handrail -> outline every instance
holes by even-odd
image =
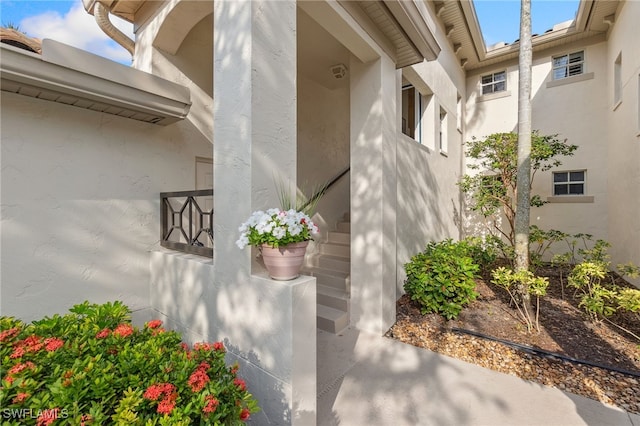
[[[204,189],[206,190],[164,192],[160,194],[160,217],[161,227],[160,243],[162,247],[208,257],[213,257],[213,208],[204,211],[195,197],[213,197],[213,189]],[[185,198],[184,202],[178,202],[179,206],[175,209],[170,200],[170,199]]]
[[[350,172],[350,166],[348,166],[340,172],[325,184],[320,187],[299,209],[303,211],[311,204],[317,201],[321,197],[339,180],[348,173]]]

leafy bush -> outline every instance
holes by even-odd
[[[225,349],[221,342],[195,344],[191,350],[175,332],[164,331],[159,320],[147,322],[141,330],[131,326],[129,309],[120,302],[97,305],[86,302],[72,308],[66,316],[55,315],[28,325],[12,317],[0,317],[0,357],[2,361],[0,401],[4,424],[71,424],[75,425],[128,424],[168,425],[209,424],[240,424],[258,409],[256,402],[246,388],[245,382],[237,376],[237,365],[228,368],[224,363]]]
[[[545,295],[549,282],[548,278],[535,276],[531,271],[526,270],[514,271],[501,266],[492,272],[493,279],[492,282],[507,291],[512,301],[516,306],[521,317],[526,325],[530,332],[535,324],[535,328],[539,331],[539,298]],[[511,291],[515,288],[521,287],[529,294],[536,296],[536,310],[535,317],[532,319],[532,312],[529,311],[529,306],[518,297],[516,297],[519,291]]]
[[[411,261],[404,265],[407,277],[404,285],[404,289],[410,297],[420,305],[422,314],[434,312],[440,314],[447,319],[453,319],[457,317],[465,305],[477,298],[475,278],[479,268],[469,253],[475,250],[465,241],[454,243],[451,239],[440,242],[433,242],[428,244],[425,251],[412,257]]]

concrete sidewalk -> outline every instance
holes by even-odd
[[[340,335],[318,331],[317,339],[318,391],[317,424],[321,426],[395,426],[410,425],[461,426],[468,425],[507,426],[536,425],[552,426],[585,425],[640,426],[640,417],[593,400],[503,374],[393,340],[349,328]]]

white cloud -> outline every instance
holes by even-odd
[[[88,14],[84,9],[81,0],[79,0],[63,15],[54,11],[48,11],[39,15],[30,16],[22,20],[19,24],[20,28],[31,36],[43,39],[49,38],[93,53],[127,65],[131,63],[131,55],[123,48],[108,37],[98,26],[93,16]],[[110,16],[111,22],[133,40],[133,25],[114,16]]]

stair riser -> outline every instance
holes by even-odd
[[[328,237],[328,241],[329,243],[333,243],[349,245],[350,243],[350,239],[351,235],[349,233],[335,232],[329,232]]]
[[[317,328],[335,334],[347,327],[348,323],[348,315],[345,313],[344,317],[342,317],[338,320],[333,320],[321,317],[322,316],[317,316]]]
[[[326,306],[335,309],[341,310],[345,312],[349,312],[349,301],[341,298],[328,295],[321,294],[317,294],[317,304]]]
[[[320,253],[329,255],[336,256],[344,257],[348,259],[350,256],[350,246],[346,245],[341,245],[328,243],[320,245]]]
[[[315,274],[318,284],[344,291],[349,292],[350,290],[350,280],[347,278],[336,277],[329,275],[319,274]]]
[[[350,222],[338,222],[337,225],[337,231],[343,233],[350,233]]]
[[[336,271],[344,272],[349,273],[350,271],[350,263],[348,260],[344,260],[332,259],[324,257],[320,257],[317,261],[317,266],[323,268],[330,269]]]

